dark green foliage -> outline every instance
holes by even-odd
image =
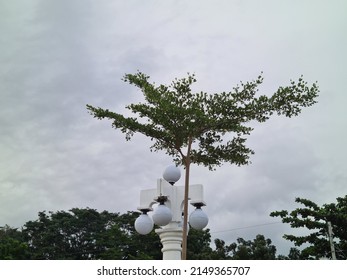
[[[39,212],[39,219],[35,221],[29,221],[24,226],[23,232],[25,240],[28,242],[31,253],[33,259],[97,259],[102,249],[96,241],[106,230],[106,228],[114,226],[117,215],[113,215],[105,212],[99,213],[92,209],[80,209],[74,208],[68,212],[60,211],[54,213],[50,211],[48,216],[45,212]]]
[[[0,227],[0,260],[24,260],[29,257],[28,244],[23,240],[21,232],[14,228],[12,228],[7,225],[3,226],[5,227]]]
[[[226,245],[224,240],[216,239],[214,241],[216,247],[212,255],[211,259],[218,260],[231,259],[231,254],[230,256],[231,249],[231,245]]]
[[[331,222],[336,245],[336,255],[338,259],[346,259],[347,251],[347,196],[343,197],[337,197],[337,203],[324,204],[322,207],[307,199],[297,198],[294,200],[304,206],[296,209],[289,213],[287,210],[277,211],[272,212],[269,216],[276,217],[280,217],[284,223],[288,223],[294,228],[305,228],[311,230],[312,232],[305,236],[298,236],[286,234],[284,238],[293,242],[294,242],[295,246],[300,246],[304,244],[310,244],[307,248],[303,249],[299,258],[306,259],[310,259],[331,258],[331,250],[328,238],[328,233],[327,222]]]
[[[211,240],[210,230],[209,229],[203,230],[197,230],[193,228],[190,228],[189,231],[188,239],[187,252],[188,259],[195,260],[201,259],[202,260],[207,259],[211,259],[212,249],[210,246]]]
[[[302,253],[299,249],[294,247],[295,248],[290,248],[290,252],[289,252],[288,256],[278,255],[276,259],[279,260],[304,260],[305,258],[302,254]]]
[[[242,238],[238,238],[237,241],[227,246],[224,241],[216,238],[215,243],[216,248],[213,254],[213,259],[217,259],[224,260],[222,259],[245,260],[276,260],[276,247],[272,243],[271,239],[267,239],[262,235],[257,235],[253,241],[249,240],[247,241]]]
[[[138,235],[133,227],[134,221],[138,215],[138,213],[129,212],[123,215],[111,213],[104,211],[100,213],[92,209],[82,209],[74,208],[68,212],[60,211],[54,213],[50,211],[48,216],[45,212],[40,212],[38,220],[27,222],[24,226],[22,232],[24,240],[28,243],[31,259],[64,259],[83,260],[106,259],[161,259],[159,238],[155,235],[151,234],[143,238]]]

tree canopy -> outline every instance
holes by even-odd
[[[0,259],[5,260],[24,260],[29,258],[28,244],[23,240],[22,233],[16,228],[12,228],[6,224],[4,227],[0,227]]]
[[[294,242],[295,246],[299,246],[308,244],[308,246],[301,251],[301,258],[306,259],[315,258],[313,259],[328,258],[332,258],[331,245],[328,236],[328,222],[331,223],[337,259],[347,259],[347,196],[343,197],[338,197],[336,203],[331,203],[320,206],[308,199],[300,198],[296,198],[294,201],[304,206],[295,209],[290,212],[286,210],[272,212],[269,216],[276,217],[280,217],[284,223],[288,223],[293,228],[305,228],[312,232],[304,236],[297,236],[290,234],[285,234],[284,238],[293,242]]]
[[[114,128],[119,129],[126,135],[126,139],[130,140],[134,133],[141,133],[151,138],[154,142],[150,149],[155,151],[163,150],[175,159],[177,163],[185,166],[189,163],[201,164],[213,169],[225,162],[240,165],[247,164],[253,151],[245,145],[245,137],[254,129],[248,124],[252,121],[264,122],[274,113],[288,117],[296,116],[301,112],[301,108],[313,105],[318,94],[318,86],[314,82],[310,87],[301,76],[297,82],[291,81],[289,86],[281,87],[271,96],[263,95],[255,96],[264,79],[261,75],[253,81],[244,83],[238,86],[234,87],[232,91],[211,94],[204,92],[192,93],[191,86],[197,81],[194,74],[188,74],[188,77],[174,80],[170,86],[162,85],[157,86],[149,81],[150,77],[141,72],[134,74],[126,74],[123,80],[139,88],[145,97],[145,103],[131,104],[125,107],[135,115],[131,117],[126,117],[121,114],[87,104],[88,111],[98,119],[111,119]],[[223,142],[223,136],[229,132],[233,133],[233,139]]]
[[[160,251],[161,245],[158,237],[153,233],[140,238],[136,232],[133,225],[139,213],[129,212],[125,214],[113,213],[106,211],[99,212],[93,209],[86,208],[86,209],[74,208],[69,211],[48,212],[48,214],[44,211],[38,213],[38,219],[34,221],[29,221],[23,226],[22,233],[22,238],[27,242],[31,259],[80,259],[84,260],[88,259],[92,260],[97,259],[161,259],[161,255]]]
[[[248,260],[276,260],[276,246],[272,245],[272,241],[270,239],[266,239],[264,235],[258,234],[254,240],[246,240],[242,238],[237,238],[237,241],[232,243],[228,245],[225,244],[225,241],[218,239],[215,240],[215,244],[216,248],[213,254],[213,259],[219,259]]]

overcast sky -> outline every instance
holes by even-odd
[[[253,80],[263,71],[264,81],[259,93],[271,94],[278,88],[303,75],[310,84],[318,80],[320,95],[317,104],[304,110],[299,117],[290,119],[274,116],[268,123],[257,125],[248,140],[248,146],[255,150],[251,165],[239,167],[226,164],[214,172],[194,166],[191,173],[191,183],[204,185],[207,205],[204,209],[210,217],[209,227],[213,238],[220,238],[231,244],[237,238],[254,239],[259,232],[272,240],[279,253],[287,255],[292,244],[281,237],[286,233],[300,233],[268,215],[271,211],[297,208],[294,199],[298,197],[308,198],[319,204],[335,202],[336,197],[346,195],[347,167],[346,159],[347,127],[346,108],[347,22],[345,1],[275,1],[229,1],[176,1],[46,0],[0,0],[0,225],[21,226],[27,221],[36,219],[39,211],[69,210],[74,207],[87,207],[115,212],[135,211],[139,203],[139,190],[156,187],[156,182],[171,159],[163,153],[149,152],[150,141],[141,135],[135,136],[131,142],[126,142],[121,132],[112,129],[110,122],[96,120],[86,111],[86,103],[124,113],[127,104],[141,100],[141,93],[121,80],[125,73],[145,72],[157,83],[169,84],[175,77],[185,77],[187,72],[195,73],[198,80],[194,89],[212,92],[229,91],[241,81]],[[183,177],[177,184],[183,185]]]

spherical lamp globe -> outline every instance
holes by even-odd
[[[201,208],[196,208],[191,214],[189,218],[189,223],[194,229],[198,229],[198,230],[202,229],[207,226],[208,222],[208,216],[203,212]]]
[[[144,235],[145,235],[151,232],[153,228],[154,225],[152,220],[147,214],[143,213],[135,220],[135,229],[139,234]]]
[[[164,170],[163,174],[163,178],[168,182],[173,185],[175,183],[180,179],[181,175],[180,169],[174,165],[170,165]]]
[[[157,208],[154,211],[152,217],[155,224],[160,226],[164,226],[168,224],[169,224],[172,219],[172,215],[171,211],[168,207],[163,204],[159,204]]]

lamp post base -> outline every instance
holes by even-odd
[[[159,235],[162,244],[163,246],[162,250],[161,250],[163,254],[163,260],[181,260],[182,248],[182,239],[183,233],[182,228],[178,227],[164,227],[166,228],[161,228],[154,231]]]

